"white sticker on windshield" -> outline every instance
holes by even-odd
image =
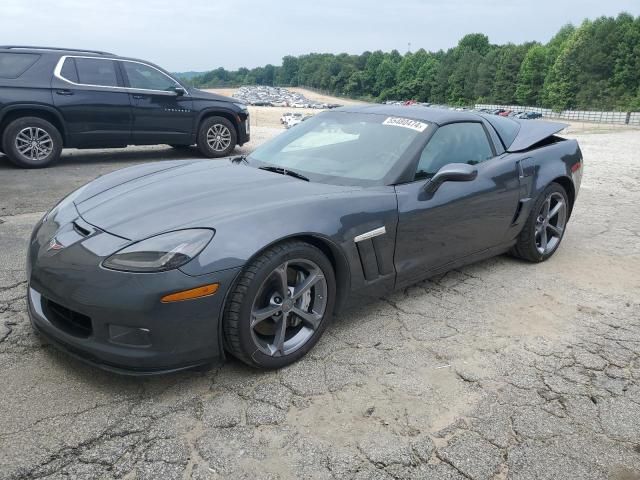
[[[428,124],[415,120],[405,118],[397,117],[388,117],[383,123],[383,125],[388,125],[402,127],[411,129],[419,132],[423,132],[428,126]]]

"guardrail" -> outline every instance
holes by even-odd
[[[476,104],[474,108],[479,109],[483,108],[488,109],[502,109],[516,111],[529,111],[542,114],[543,117],[551,119],[559,119],[590,122],[640,126],[640,112],[624,112],[602,111],[588,111],[566,110],[558,112],[548,109],[537,107],[514,105],[500,105]]]

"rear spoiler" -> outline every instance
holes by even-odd
[[[570,125],[564,123],[535,120],[523,120],[518,122],[521,126],[514,140],[507,149],[508,152],[517,152],[527,150],[538,143],[568,127]]]

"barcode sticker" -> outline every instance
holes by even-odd
[[[428,124],[415,120],[405,118],[397,117],[388,117],[383,123],[383,125],[387,125],[408,128],[420,132],[426,131]]]

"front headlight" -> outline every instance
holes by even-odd
[[[175,269],[185,264],[194,258],[204,249],[214,236],[214,231],[207,229],[187,229],[161,234],[135,243],[113,254],[102,263],[104,267],[115,270],[133,272],[160,272]]]
[[[245,112],[249,111],[248,110],[248,106],[246,104],[242,103],[234,103],[234,105],[235,105]]]

